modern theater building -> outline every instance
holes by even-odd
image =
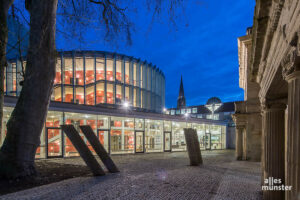
[[[68,52],[60,52],[57,58],[56,75],[52,97],[41,139],[41,144],[37,152],[36,158],[64,157],[79,156],[71,141],[61,132],[60,125],[65,124],[72,124],[77,128],[81,125],[90,125],[103,145],[109,153],[114,154],[175,151],[186,151],[186,146],[183,129],[188,127],[196,129],[200,140],[200,148],[209,150],[213,146],[217,146],[219,150],[226,148],[226,123],[218,120],[191,118],[183,116],[175,116],[164,114],[165,98],[165,77],[161,70],[157,68],[150,63],[131,57],[114,53],[94,51],[72,51]],[[23,80],[22,71],[22,66],[26,66],[25,62],[21,63],[19,59],[11,59],[5,71],[5,102],[3,123],[6,124],[12,111],[22,87],[19,83]],[[0,145],[2,144],[6,134],[5,125],[0,137]],[[88,143],[82,134],[83,139]]]

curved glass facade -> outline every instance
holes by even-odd
[[[94,105],[104,104],[109,105],[117,105],[127,101],[130,106],[138,109],[149,110],[157,112],[161,112],[165,104],[165,78],[162,72],[157,68],[151,64],[144,61],[123,55],[105,52],[85,51],[76,52],[76,51],[70,52],[60,52],[57,59],[56,70],[56,76],[54,82],[54,87],[51,99],[53,101],[66,102],[79,104]],[[22,67],[21,62],[17,61],[10,61],[5,73],[5,95],[12,96],[18,96],[21,90],[21,86],[19,83],[22,79]],[[26,66],[25,61],[22,66]]]

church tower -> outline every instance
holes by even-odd
[[[184,94],[183,81],[182,76],[181,75],[181,79],[180,86],[179,95],[177,101],[177,108],[180,109],[186,107],[186,102]]]

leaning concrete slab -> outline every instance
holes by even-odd
[[[92,146],[93,148],[108,170],[109,172],[114,173],[119,172],[118,168],[117,167],[99,140],[95,134],[92,129],[89,125],[83,125],[85,126],[80,126],[80,128],[87,139]]]
[[[91,170],[94,175],[94,176],[98,176],[105,175],[105,173],[97,161],[94,157],[89,149],[82,139],[77,131],[73,125],[61,125],[62,130],[64,131],[76,149],[80,155],[87,165]]]
[[[203,163],[201,153],[200,147],[196,130],[195,129],[187,128],[183,130],[185,131],[184,132],[187,146],[188,153],[190,160],[190,165],[193,166],[198,166],[198,165]]]

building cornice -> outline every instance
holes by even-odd
[[[270,20],[270,15],[272,18],[272,14],[270,12],[273,4],[274,6],[275,1],[269,0],[257,0],[256,2],[256,6],[254,16],[253,28],[252,33],[253,37],[252,54],[250,60],[250,77],[252,81],[256,80],[257,81],[259,69],[265,65],[261,65],[261,59],[263,55],[268,54],[265,52],[265,45],[270,43],[268,42],[270,38],[266,40],[268,29],[268,27],[273,27],[272,30],[274,30],[274,27],[276,20]],[[273,34],[272,34],[268,36],[273,36]],[[275,16],[274,14],[273,17]]]

